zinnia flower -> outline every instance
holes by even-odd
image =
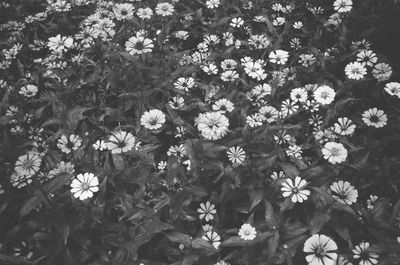
[[[301,203],[306,200],[307,200],[309,195],[310,195],[310,191],[305,189],[304,189],[307,184],[307,182],[303,179],[297,176],[294,182],[293,183],[292,179],[287,179],[285,183],[282,184],[282,188],[281,189],[283,198],[284,197],[291,197],[292,202],[294,203],[298,202]]]
[[[325,235],[321,234],[315,234],[306,240],[304,244],[303,250],[306,254],[306,260],[309,265],[335,265],[336,260],[338,256],[335,252],[336,252],[338,248],[336,243],[332,239]]]
[[[165,122],[166,121],[165,116],[165,114],[161,111],[157,109],[154,109],[147,111],[140,117],[141,125],[148,129],[152,130],[156,130],[161,128]]]
[[[239,230],[238,234],[240,237],[242,239],[246,241],[250,241],[255,239],[257,234],[256,228],[251,225],[246,223],[244,224],[243,224]]]
[[[79,174],[72,182],[70,186],[71,186],[71,193],[73,193],[74,197],[79,199],[82,200],[93,197],[93,193],[99,191],[98,184],[99,186],[98,178],[91,173],[85,173],[83,174]]]
[[[346,148],[340,143],[332,142],[327,142],[324,146],[322,150],[322,152],[324,159],[328,160],[331,164],[341,163],[345,161],[347,157],[348,153]]]
[[[216,140],[220,139],[224,136],[226,135],[229,125],[229,119],[220,112],[206,112],[208,113],[200,114],[195,120],[195,122],[199,130],[202,134],[204,138],[211,140]]]
[[[362,120],[366,125],[371,126],[376,128],[380,128],[384,127],[387,123],[388,119],[386,114],[385,114],[383,110],[379,110],[376,108],[373,108],[369,109],[362,114]]]
[[[112,152],[110,153],[117,154],[127,152],[131,150],[133,148],[137,149],[138,145],[138,143],[136,143],[136,139],[131,133],[123,131],[119,131],[110,135],[110,136],[107,143],[106,144],[106,148]]]
[[[330,186],[330,190],[331,190],[333,194],[332,195],[335,199],[345,204],[350,205],[356,202],[358,196],[358,192],[349,182],[340,180],[340,181],[335,182]]]
[[[200,219],[205,219],[206,223],[207,222],[215,218],[214,217],[213,215],[216,214],[215,205],[210,203],[208,200],[205,204],[203,203],[200,204],[200,208],[197,209],[197,212],[200,213],[199,218]]]

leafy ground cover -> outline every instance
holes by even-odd
[[[0,182],[0,264],[38,264],[189,265],[194,264],[229,265],[304,265],[394,265],[400,263],[400,158],[400,97],[399,6],[398,1],[348,0],[267,1],[261,0],[127,0],[123,1],[87,0],[17,0],[0,2],[0,123],[1,127]]]

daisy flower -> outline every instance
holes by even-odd
[[[332,142],[327,142],[322,149],[323,158],[327,160],[332,164],[341,163],[345,161],[347,157],[348,153],[346,148],[340,143]]]
[[[119,131],[110,135],[110,136],[107,143],[106,144],[106,149],[110,150],[112,154],[117,154],[127,152],[131,150],[133,148],[137,149],[138,145],[138,143],[136,143],[136,139],[131,133],[123,131]]]
[[[169,16],[173,14],[174,10],[174,6],[172,4],[165,2],[161,3],[158,3],[155,9],[155,13],[162,16],[163,17]]]
[[[233,146],[235,147],[230,147],[227,152],[227,155],[230,161],[234,164],[242,164],[246,157],[246,153],[242,148],[238,146]]]
[[[207,0],[206,3],[207,8],[212,9],[219,7],[220,3],[220,0]]]
[[[353,63],[349,63],[345,68],[345,72],[346,76],[350,79],[358,80],[364,78],[364,77],[367,73],[367,70],[364,65],[358,62],[351,62]]]
[[[378,196],[374,195],[371,194],[367,200],[367,207],[370,211],[371,210],[373,209],[376,202],[379,198]]]
[[[278,117],[278,110],[275,108],[271,106],[264,106],[259,109],[260,116],[261,114],[264,120],[268,123],[272,123],[275,122]]]
[[[177,96],[176,96],[172,98],[168,103],[169,106],[173,109],[179,109],[185,106],[185,102],[183,97]]]
[[[214,216],[212,215],[216,214],[216,212],[215,205],[207,201],[205,204],[203,203],[200,204],[200,208],[197,209],[197,212],[200,214],[199,217],[200,220],[204,219],[207,222],[214,219]]]
[[[337,200],[345,204],[350,205],[356,202],[358,196],[358,192],[349,182],[340,180],[341,181],[334,182],[330,187],[331,192],[333,193],[332,196]]]
[[[183,77],[179,77],[174,83],[174,87],[177,89],[182,90],[186,92],[190,89],[194,87],[195,83],[194,79],[191,77],[185,78]]]
[[[286,176],[284,172],[283,171],[279,171],[279,172],[276,171],[274,172],[270,175],[270,177],[273,181],[277,181],[277,180],[286,178]]]
[[[359,265],[374,265],[378,263],[379,255],[370,250],[370,243],[366,242],[362,242],[358,245],[352,250],[354,259],[359,260]]]
[[[343,135],[350,135],[354,133],[356,126],[349,118],[345,117],[342,117],[338,119],[337,123],[334,124],[333,131],[338,134]]]
[[[385,81],[389,80],[391,76],[393,71],[391,66],[385,63],[379,63],[375,65],[373,70],[372,71],[373,76],[379,81]]]
[[[185,156],[186,154],[185,144],[181,144],[179,145],[170,146],[167,152],[167,155],[170,156],[175,156],[179,158],[181,158]]]
[[[229,121],[227,117],[225,116],[220,112],[206,112],[208,113],[201,114],[195,119],[196,127],[197,125],[199,131],[201,132],[204,138],[211,140],[216,140],[220,139],[224,136],[225,136],[228,130],[229,125]]]
[[[319,86],[314,92],[313,95],[315,100],[319,103],[323,105],[325,105],[329,104],[333,102],[335,97],[335,91],[330,87],[326,85],[321,85],[323,86]]]
[[[228,70],[221,73],[221,80],[225,81],[226,82],[231,82],[239,78],[239,75],[237,71],[235,70]]]
[[[116,19],[119,20],[125,20],[132,19],[134,14],[134,7],[132,4],[128,3],[122,3],[120,4],[115,4],[114,8],[113,6],[113,11]]]
[[[132,55],[142,54],[151,52],[154,47],[153,41],[150,39],[146,38],[143,36],[136,36],[138,37],[132,36],[134,37],[129,38],[127,42],[125,44],[126,51],[130,53]]]
[[[136,13],[139,18],[142,19],[149,19],[151,18],[153,14],[153,10],[151,8],[147,7],[145,8],[139,8]]]
[[[352,0],[336,0],[333,4],[334,10],[338,12],[339,13],[345,13],[351,11],[353,3],[352,4]]]
[[[290,145],[286,151],[286,154],[290,157],[291,157],[295,158],[300,159],[302,158],[302,154],[303,152],[300,146],[296,145],[292,144],[294,145]]]
[[[242,239],[246,241],[250,241],[255,239],[257,234],[256,228],[251,225],[246,223],[240,227],[238,234],[240,237]]]
[[[267,48],[270,44],[270,41],[266,35],[251,35],[248,41],[249,45],[250,45],[255,49],[263,49]]]
[[[58,138],[57,146],[61,151],[62,152],[68,154],[73,150],[76,150],[81,146],[82,140],[80,136],[73,134],[72,134],[68,137],[64,135],[63,134],[59,140]]]
[[[384,89],[389,95],[394,96],[398,96],[396,97],[400,98],[400,83],[398,82],[390,82],[385,85]]]
[[[15,164],[15,168],[14,169],[16,173],[20,175],[31,176],[35,174],[35,173],[39,171],[42,160],[41,156],[38,153],[34,152],[27,152],[26,154],[19,156]]]
[[[362,114],[362,120],[367,126],[371,126],[376,128],[380,128],[384,127],[387,123],[388,119],[386,114],[385,114],[383,110],[379,110],[376,108],[371,108],[367,110]]]
[[[291,99],[295,102],[305,102],[307,100],[308,94],[306,89],[304,88],[295,88],[291,90],[290,95]]]
[[[73,47],[73,44],[74,40],[70,37],[65,37],[58,34],[57,36],[49,38],[47,45],[49,49],[57,53],[59,53],[67,50]]]
[[[234,70],[236,68],[237,64],[237,62],[235,60],[231,59],[226,59],[222,61],[220,67],[221,65],[221,68],[225,71],[230,70]]]
[[[30,98],[28,97],[32,97],[35,96],[37,94],[38,90],[37,86],[33,85],[26,85],[28,86],[21,87],[20,92],[19,90],[19,94],[20,94],[24,96]]]
[[[271,63],[279,64],[283,65],[286,64],[287,61],[289,57],[289,53],[287,51],[281,50],[274,50],[276,51],[272,51],[269,55],[269,59]]]
[[[201,238],[203,239],[210,242],[214,247],[215,249],[219,249],[218,248],[221,243],[221,237],[214,231],[207,231],[205,235]]]
[[[282,184],[281,190],[282,192],[282,196],[286,198],[291,196],[291,201],[294,203],[298,202],[301,203],[306,200],[307,200],[309,195],[310,195],[310,191],[305,189],[306,184],[308,183],[303,179],[297,176],[293,183],[292,179],[286,179],[286,182]]]
[[[306,254],[306,260],[309,265],[336,265],[336,260],[338,256],[335,252],[339,249],[337,245],[332,239],[325,235],[321,234],[315,234],[306,240],[304,244],[303,250]]]
[[[141,121],[141,125],[148,129],[152,130],[156,130],[161,128],[166,121],[165,116],[165,114],[161,111],[157,109],[153,109],[148,111],[147,111],[141,116],[140,121]]]
[[[81,200],[85,200],[85,199],[93,197],[93,193],[99,191],[98,187],[99,183],[98,178],[92,173],[86,173],[82,174],[79,174],[72,182],[70,186],[71,188],[71,192],[75,198],[79,198]]]
[[[265,121],[265,117],[261,114],[260,113],[256,113],[254,114],[248,115],[246,118],[246,124],[247,124],[252,128],[258,127],[263,125],[263,121]]]
[[[231,19],[231,21],[230,26],[232,27],[239,28],[244,24],[244,20],[242,18],[238,17]]]
[[[363,66],[367,66],[371,67],[376,63],[378,59],[376,55],[373,51],[369,50],[361,50],[357,55],[357,62],[361,63]]]
[[[215,111],[219,111],[223,113],[230,112],[232,112],[234,110],[234,106],[232,102],[224,98],[217,101],[212,105],[212,109]]]

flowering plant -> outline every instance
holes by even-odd
[[[347,0],[318,1],[264,0],[130,0],[122,1],[100,0],[12,0],[0,2],[0,118],[1,132],[0,151],[0,264],[79,264],[148,265],[235,264],[392,265],[400,260],[399,134],[400,92],[398,40],[392,37],[399,34],[394,11],[399,1]]]

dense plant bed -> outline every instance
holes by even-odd
[[[154,264],[271,265],[350,265],[400,265],[400,131],[399,34],[399,2],[392,0],[271,1],[259,0],[134,0],[118,1],[76,0],[2,0],[0,11],[0,123],[1,127],[0,182],[0,264],[77,264],[150,265]]]

